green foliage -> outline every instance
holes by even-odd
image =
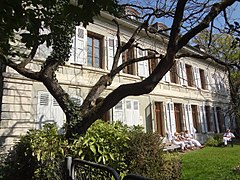
[[[3,167],[4,171],[3,170],[5,179],[27,179],[61,179],[62,175],[61,167],[64,162],[64,158],[67,148],[67,142],[62,136],[58,135],[57,128],[53,124],[49,124],[44,126],[43,130],[31,130],[27,132],[27,134],[21,137],[19,142],[15,145],[13,149],[9,154]]]
[[[53,124],[45,125],[42,130],[30,130],[26,135],[21,137],[20,141],[15,145],[12,151],[11,151],[0,169],[0,177],[11,180],[22,179],[42,179],[64,179],[63,167],[65,156],[71,156],[74,158],[79,158],[107,165],[117,170],[121,176],[123,176],[128,173],[134,173],[157,179],[178,179],[181,171],[181,165],[179,157],[175,154],[169,154],[163,153],[160,139],[158,134],[152,133],[144,133],[142,128],[138,126],[134,127],[129,127],[119,122],[110,124],[100,120],[97,120],[88,130],[84,136],[80,137],[75,137],[75,140],[70,144],[66,141],[64,137],[58,134],[57,128]]]
[[[205,144],[206,146],[210,146],[215,147],[223,145],[222,144],[222,142],[223,134],[221,133],[217,134],[213,135],[215,136],[209,138]]]
[[[163,147],[159,135],[156,133],[144,133],[140,131],[135,132],[131,133],[131,139],[129,147],[130,149],[128,153],[129,167],[129,171],[133,173],[141,175],[155,179],[179,179],[181,172],[181,162],[177,154],[171,153],[172,154],[167,153],[167,154],[162,151]]]
[[[88,130],[84,136],[74,140],[72,147],[72,153],[74,157],[79,157],[83,159],[99,163],[108,165],[112,167],[120,172],[126,171],[127,166],[125,160],[126,162],[126,153],[129,146],[129,140],[130,142],[129,133],[129,127],[118,122],[112,124],[106,123],[98,119]]]

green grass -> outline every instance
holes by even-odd
[[[240,180],[240,175],[233,171],[233,170],[236,166],[240,165],[240,145],[234,145],[234,147],[205,147],[204,149],[192,151],[184,154],[182,156],[182,162],[183,164],[181,180],[236,180]]]

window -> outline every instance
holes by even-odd
[[[149,68],[149,73],[152,73],[154,69],[155,69],[158,64],[158,59],[150,59],[148,60]],[[154,55],[154,53],[150,52],[148,52],[149,57],[150,56]]]
[[[125,62],[129,60],[129,59],[133,59],[134,57],[134,48],[130,48],[128,49],[122,53],[122,58],[123,62]],[[136,73],[135,63],[131,64],[125,67],[123,70],[124,73],[135,75]]]
[[[193,85],[193,77],[192,70],[192,66],[191,66],[187,64],[185,65],[186,69],[187,80],[188,86],[189,86],[193,87],[194,83]]]
[[[178,83],[177,78],[177,72],[176,63],[175,63],[170,70],[170,79],[172,83]]]
[[[117,121],[118,120],[130,126],[139,124],[138,123],[139,117],[139,102],[136,100],[132,100],[126,99],[128,100],[123,100],[118,103],[114,108],[113,106],[113,121]]]
[[[206,89],[206,85],[205,74],[204,70],[200,69],[199,68],[201,82],[201,87],[202,89]]]
[[[97,36],[92,34],[88,34],[87,43],[87,65],[98,68],[102,68],[102,50],[101,52],[103,45],[103,37]]]

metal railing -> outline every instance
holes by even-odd
[[[85,160],[77,159],[79,158],[72,159],[72,157],[66,157],[65,161],[66,171],[66,180],[120,180],[120,177],[116,170],[108,166],[91,162]],[[129,174],[124,177],[123,180],[151,180],[151,179],[137,175]]]

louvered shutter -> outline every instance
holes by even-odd
[[[71,96],[70,99],[74,102],[76,106],[80,107],[82,105],[83,101],[84,100],[80,97],[76,96]]]
[[[76,36],[74,35],[71,39],[71,46],[70,53],[69,62],[71,63],[75,63],[76,51]]]
[[[115,43],[114,38],[107,38],[107,48],[108,60],[107,69],[110,70],[112,69],[114,59],[115,51],[115,45],[114,45]]]
[[[163,76],[162,80],[166,82],[170,82],[170,71],[169,71]]]
[[[213,106],[214,116],[215,125],[217,133],[220,133],[219,125],[218,121],[219,122],[217,113],[217,109],[218,108],[214,107]]]
[[[149,73],[148,61],[146,60],[142,61],[139,61],[137,65],[138,65],[138,75],[141,77],[148,77]],[[145,56],[146,56],[146,52],[141,50],[142,49],[137,49],[137,58],[139,58]]]
[[[190,124],[189,115],[188,104],[184,104],[183,108],[184,107],[185,118],[186,120],[186,127],[189,131],[190,129]]]
[[[54,120],[54,123],[55,121],[58,128],[62,128],[64,123],[65,115],[63,111],[56,100],[53,98],[52,97],[52,102],[51,113],[51,117],[52,115],[51,119]]]
[[[124,105],[123,107],[124,103],[123,101],[124,100],[120,101],[117,105],[113,107],[113,121],[120,121],[124,123]]]
[[[207,127],[206,114],[204,106],[199,106],[200,110],[200,118],[202,130],[203,133],[207,132]]]
[[[76,28],[76,52],[75,63],[80,64],[86,64],[87,60],[86,62],[87,56],[87,31],[84,27],[78,26]]]
[[[38,96],[37,113],[37,128],[41,129],[46,121],[48,122],[51,121],[50,112],[50,102],[51,104],[50,94],[47,92],[40,91],[38,92]]]
[[[128,126],[132,126],[133,124],[133,105],[131,100],[126,100],[125,103],[125,122]]]
[[[209,72],[207,71],[206,71],[206,78],[207,86],[206,86],[208,90],[211,90],[211,84],[209,76]]]
[[[133,113],[132,111],[133,115],[133,122],[132,120],[133,124],[134,125],[139,125],[140,124],[139,120],[140,118],[139,105],[139,101],[135,100],[132,101],[133,105]]]
[[[52,51],[52,47],[50,46],[51,47],[47,47],[47,45],[46,40],[43,44],[39,45],[39,46],[36,53],[36,57],[45,59],[50,55]],[[50,32],[51,31],[45,28],[39,30],[40,35],[48,35]]]
[[[198,67],[194,67],[194,72],[195,84],[197,88],[200,88],[201,87],[200,76],[199,68]]]
[[[168,103],[170,104],[170,113],[171,123],[172,133],[173,135],[176,131],[176,125],[175,116],[174,107],[174,103],[172,102]]]
[[[185,63],[180,61],[179,64],[179,69],[180,83],[181,85],[185,85],[186,87],[187,83],[187,77]]]
[[[171,132],[172,134],[171,122],[171,118],[170,120],[171,115],[170,110],[170,105],[168,102],[165,107],[166,113],[166,124],[167,132]]]

